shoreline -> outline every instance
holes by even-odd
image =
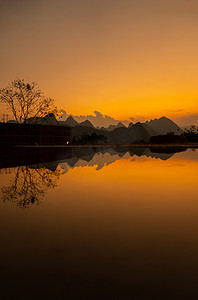
[[[11,148],[80,148],[99,147],[132,147],[151,148],[198,148],[198,143],[188,143],[186,144],[93,144],[73,145],[29,145],[3,145],[3,147],[8,148],[8,147]]]

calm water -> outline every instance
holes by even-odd
[[[13,153],[1,152],[0,192],[1,196],[0,207],[0,241],[1,299],[197,299],[198,245],[198,150],[188,150],[177,153],[155,153],[148,149],[126,148],[75,148],[67,151],[49,150],[45,152],[34,153],[29,150]]]

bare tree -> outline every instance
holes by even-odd
[[[7,87],[0,89],[0,102],[6,104],[8,108],[12,113],[17,123],[26,123],[28,118],[39,118],[44,117],[50,113],[52,113],[56,116],[58,112],[57,107],[54,106],[54,99],[45,97],[43,93],[35,82],[27,83],[22,79],[17,79],[9,83]]]

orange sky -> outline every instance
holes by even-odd
[[[33,0],[20,0],[10,1],[0,0],[0,28],[1,40],[0,57],[1,63],[0,86],[2,87],[17,77],[21,77],[28,81],[36,81],[47,96],[55,97],[58,107],[66,110],[68,114],[91,114],[95,110],[121,120],[133,117],[137,119],[158,117],[165,115],[172,118],[181,124],[188,123],[198,124],[198,0],[83,0]]]

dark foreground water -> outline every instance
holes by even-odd
[[[64,150],[48,150],[22,149],[6,151],[2,150],[0,162],[1,169],[0,180],[0,192],[1,196],[0,207],[0,299],[160,299],[197,299],[198,253],[198,150],[189,149],[175,154],[168,150],[157,153],[152,149],[122,148],[79,148]]]

